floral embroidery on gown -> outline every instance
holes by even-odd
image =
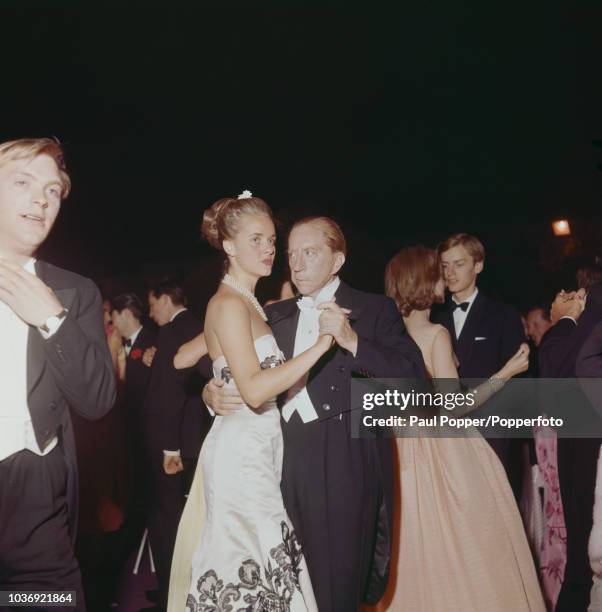
[[[544,595],[548,610],[554,612],[564,576],[567,557],[566,529],[561,495],[557,463],[557,437],[555,431],[549,428],[536,427],[534,431],[537,459],[544,486],[544,508],[545,524],[544,539],[540,554],[540,573]]]

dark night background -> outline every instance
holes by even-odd
[[[62,2],[3,4],[0,9],[3,49],[0,139],[53,135],[65,143],[74,189],[42,254],[53,262],[91,276],[110,294],[174,272],[183,280],[196,305],[201,305],[217,282],[217,257],[199,238],[201,211],[221,196],[239,194],[245,187],[267,200],[283,222],[317,211],[338,218],[350,239],[350,256],[343,276],[359,288],[380,291],[385,261],[401,246],[422,241],[433,246],[449,232],[464,230],[481,236],[489,253],[481,283],[490,293],[522,307],[571,286],[574,266],[597,255],[601,225],[602,151],[591,144],[602,137],[602,43],[599,33],[602,9],[536,5],[511,9],[503,2],[469,3],[440,1],[392,9],[365,4],[363,9],[305,6],[204,8],[197,3],[96,3],[87,7]],[[549,221],[556,217],[568,217],[576,233],[570,241],[552,237]]]

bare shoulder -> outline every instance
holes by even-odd
[[[440,324],[432,324],[432,333],[435,340],[439,339],[439,341],[443,342],[447,341],[451,342],[451,337],[449,332],[446,327]]]
[[[217,292],[210,300],[207,307],[206,318],[214,321],[218,321],[231,318],[232,317],[249,316],[248,310],[242,297],[232,294],[224,292]]]
[[[431,332],[432,334],[432,339],[431,350],[433,353],[437,351],[446,352],[452,351],[452,340],[449,331],[442,325],[433,323]]]

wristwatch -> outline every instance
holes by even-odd
[[[64,308],[56,315],[50,316],[43,325],[38,328],[46,333],[53,333],[57,330],[59,325],[62,321],[67,315],[68,310]]]

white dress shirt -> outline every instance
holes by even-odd
[[[56,445],[58,441],[56,435],[42,451],[37,442],[28,405],[27,392],[27,346],[30,326],[26,323],[6,304],[0,300],[0,377],[2,381],[0,388],[0,461],[22,450],[27,449],[40,456],[48,454]],[[31,259],[22,267],[28,272],[35,275],[35,259]],[[38,331],[46,339],[58,330],[59,325],[49,333]]]
[[[475,290],[471,296],[465,300],[462,301],[469,303],[468,307],[465,312],[460,308],[455,308],[453,312],[453,316],[456,338],[459,338],[464,325],[470,311],[478,293],[478,288],[475,288]],[[457,304],[460,303],[453,296],[452,301]]]
[[[317,309],[318,305],[333,298],[340,284],[340,280],[337,275],[333,280],[320,290],[315,299],[305,296],[297,302],[300,311],[295,340],[293,356],[297,356],[315,344],[318,338],[319,330],[319,318],[322,311]],[[304,423],[318,419],[318,415],[306,389],[309,372],[304,375],[287,391],[287,398],[282,409],[282,416],[287,423],[296,410]]]

